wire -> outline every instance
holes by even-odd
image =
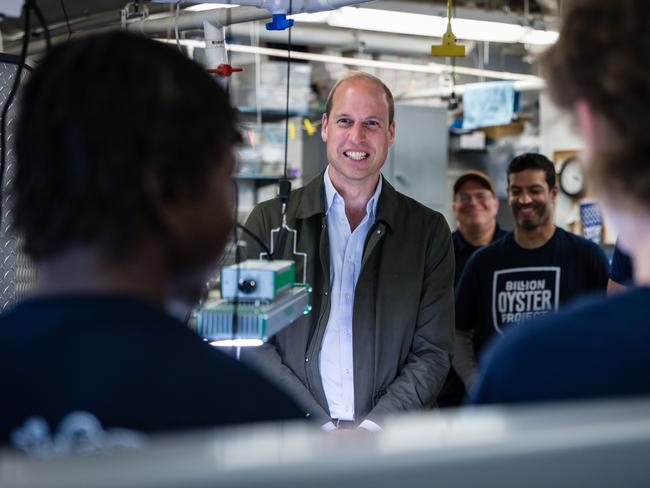
[[[245,226],[241,224],[237,223],[237,227],[243,231],[257,242],[257,243],[262,249],[269,257],[269,260],[273,260],[273,256],[268,247],[262,240],[262,239]]]
[[[291,60],[292,38],[292,27],[288,27],[288,34],[287,57],[287,74],[286,97],[285,126],[285,136],[284,159],[284,179],[288,179],[288,151],[289,129],[289,122],[290,84]],[[292,13],[292,4],[293,0],[290,0],[289,5],[289,13]]]
[[[241,258],[239,250],[239,241],[237,229],[239,224],[238,223],[239,193],[237,182],[233,180],[233,182],[235,189],[234,196],[235,200],[234,211],[235,213],[234,218],[235,224],[234,229],[235,251],[235,255],[236,277],[235,281],[236,285],[236,290],[235,298],[233,302],[232,325],[231,332],[232,330],[232,336],[233,341],[237,338],[239,321],[238,313],[239,299],[239,285],[241,268],[240,264],[241,262]],[[237,350],[237,359],[239,359],[239,350]]]
[[[72,35],[72,32],[71,27],[69,22],[69,18],[65,7],[64,0],[60,0],[60,2],[64,16],[68,32],[68,40],[70,40]]]
[[[2,111],[0,123],[0,139],[2,142],[2,148],[0,148],[0,231],[2,228],[3,207],[2,202],[4,186],[4,175],[6,167],[7,146],[6,127],[6,120],[9,108],[14,100],[21,79],[22,73],[26,60],[29,41],[31,33],[31,10],[34,2],[26,2],[24,9],[24,21],[23,36],[21,52],[14,81]]]
[[[174,28],[176,44],[178,49],[182,52],[183,50],[180,43],[179,28],[178,23],[179,25],[179,20],[180,6],[181,0],[176,1],[176,8],[175,17]]]

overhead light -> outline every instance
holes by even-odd
[[[344,7],[335,11],[313,14],[299,14],[292,17],[299,22],[324,23],[336,27],[432,37],[441,37],[446,30],[447,19],[439,16],[366,8]],[[558,37],[558,32],[540,30],[516,24],[459,18],[455,18],[452,22],[454,33],[458,39],[476,41],[484,41],[510,43],[519,43],[549,45],[554,43]]]
[[[238,4],[222,3],[202,3],[200,4],[196,4],[188,7],[183,10],[188,11],[192,11],[196,12],[210,10],[220,8],[230,8],[239,6]]]
[[[263,345],[263,341],[258,339],[231,339],[225,340],[213,341],[209,344],[216,347],[258,347]]]

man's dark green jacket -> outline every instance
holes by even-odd
[[[454,258],[450,230],[442,215],[399,193],[385,179],[377,206],[375,225],[370,230],[365,244],[361,268],[354,296],[353,319],[353,345],[355,421],[358,425],[366,418],[376,422],[387,414],[425,408],[432,406],[448,372],[454,336],[454,301],[453,292]],[[247,351],[245,355],[301,402],[316,421],[326,423],[330,418],[319,369],[319,354],[329,315],[331,282],[324,183],[322,174],[307,185],[292,192],[287,211],[287,225],[298,232],[297,252],[308,253],[307,281],[313,288],[311,313],[281,331],[262,347]],[[280,202],[277,198],[257,205],[245,225],[266,242],[270,243],[270,230],[280,227],[282,222]],[[303,259],[293,255],[292,239],[288,234],[275,240],[274,258],[279,259],[295,259],[297,268],[296,279],[300,281],[303,275]],[[248,240],[248,258],[257,259],[262,251],[258,243]]]

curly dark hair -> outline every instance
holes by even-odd
[[[606,132],[599,142],[604,146],[591,163],[589,175],[599,191],[615,197],[630,196],[650,209],[650,167],[647,160],[650,148],[646,125],[650,108],[650,78],[647,63],[650,58],[650,2],[646,0],[574,0],[567,2],[558,42],[539,58],[541,71],[547,82],[551,98],[561,107],[571,110],[577,101],[585,100],[603,124]]]
[[[507,170],[507,175],[508,181],[511,174],[521,172],[525,170],[537,170],[545,172],[545,180],[549,188],[552,189],[556,186],[556,174],[554,164],[545,156],[538,153],[524,153],[513,158],[509,164]]]
[[[209,167],[230,162],[232,146],[239,138],[235,113],[225,92],[201,66],[190,60],[173,47],[139,36],[116,31],[87,37],[55,47],[34,72],[24,88],[16,138],[17,166],[13,190],[15,194],[15,227],[23,235],[26,252],[38,261],[77,244],[97,245],[111,257],[126,256],[144,232],[156,231],[158,224],[151,200],[151,183],[164,201],[197,198],[203,190],[202,179]]]

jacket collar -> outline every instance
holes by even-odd
[[[326,203],[324,177],[324,170],[304,187],[301,199],[297,204],[296,217],[300,219],[306,219],[318,215],[326,215]],[[391,232],[396,225],[400,202],[399,194],[388,182],[383,176],[382,189],[378,199],[375,223],[383,222]]]

